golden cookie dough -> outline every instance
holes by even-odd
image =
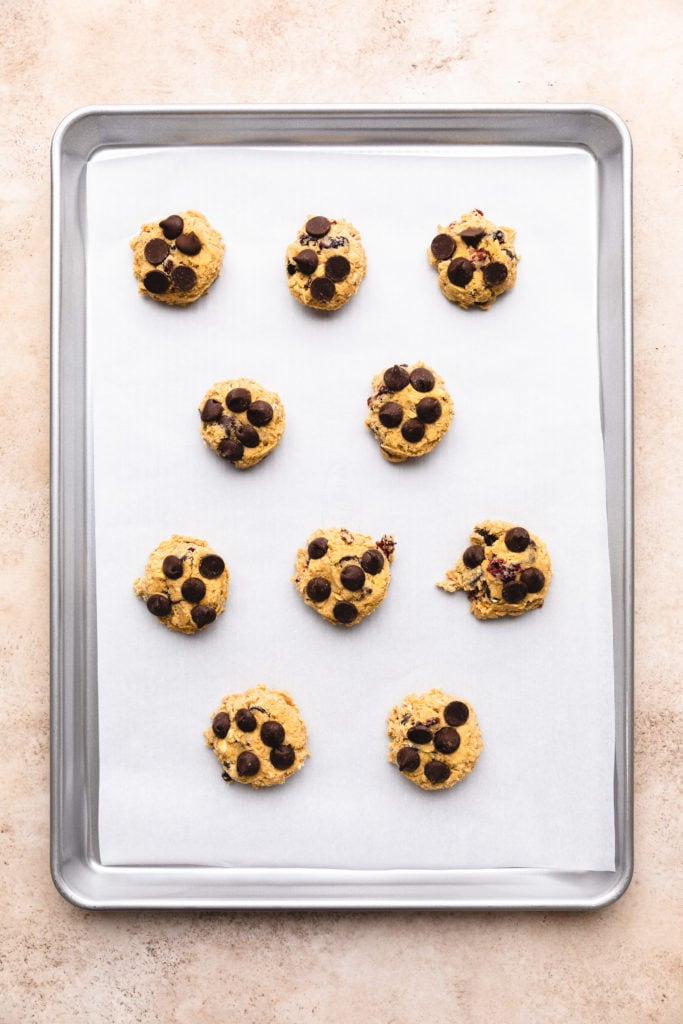
[[[422,362],[391,366],[372,379],[372,394],[367,401],[370,411],[365,423],[379,441],[381,454],[390,462],[400,462],[426,454],[437,445],[449,429],[453,416],[453,404],[441,377]]]
[[[251,379],[241,378],[216,383],[207,392],[199,407],[201,421],[201,434],[204,442],[222,458],[239,469],[247,469],[261,461],[275,448],[283,434],[285,423],[285,410],[280,398],[276,393],[267,390]]]
[[[244,692],[225,696],[212,716],[212,724],[204,733],[207,744],[223,767],[222,778],[227,782],[236,782],[259,788],[282,784],[292,775],[301,769],[309,753],[306,747],[307,734],[305,725],[292,698],[287,692],[270,689],[262,684]]]
[[[358,290],[367,268],[367,261],[360,234],[354,226],[344,219],[330,220],[323,216],[310,216],[299,231],[297,239],[287,247],[285,262],[290,293],[303,305],[322,310],[336,310],[347,302]]]
[[[220,274],[225,247],[219,234],[200,212],[189,210],[179,214],[173,214],[159,222],[150,222],[143,225],[140,234],[130,242],[133,253],[134,272],[139,284],[139,292],[157,301],[171,305],[188,305],[204,295]]]
[[[542,607],[551,582],[552,570],[550,558],[544,542],[521,526],[498,520],[484,520],[473,528],[469,544],[452,570],[447,571],[445,580],[437,583],[438,587],[450,592],[464,590],[471,602],[470,609],[477,618],[482,620],[521,615],[528,611]]]
[[[500,227],[485,218],[482,212],[475,209],[446,226],[439,225],[439,232],[432,241],[428,254],[430,262],[438,271],[439,285],[446,298],[464,308],[475,307],[487,310],[499,296],[513,287],[516,279],[518,257],[514,248],[515,230],[508,227]]]
[[[398,705],[393,708],[389,716],[387,732],[390,739],[389,759],[407,779],[425,790],[444,789],[452,787],[472,771],[483,748],[483,743],[476,715],[471,705],[462,699],[448,695],[438,688],[421,694],[411,693]]]
[[[376,542],[369,536],[351,532],[344,528],[332,528],[314,532],[303,547],[298,552],[293,580],[307,605],[330,622],[350,627],[358,623],[376,609],[385,597],[391,578],[390,563],[393,559],[395,544],[393,537],[386,535]]]
[[[173,535],[157,547],[150,556],[143,577],[134,581],[134,593],[146,603],[148,611],[171,630],[192,634],[212,623],[224,611],[229,585],[229,573],[223,559],[203,540],[181,535]]]

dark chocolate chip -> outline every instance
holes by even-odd
[[[328,549],[329,544],[326,538],[321,536],[313,539],[308,546],[308,554],[310,559],[318,559],[324,556]]]
[[[174,287],[180,291],[189,291],[193,289],[197,282],[197,276],[194,270],[190,267],[183,265],[178,265],[171,271],[171,277]]]
[[[198,254],[202,248],[202,244],[195,232],[191,231],[192,232],[180,234],[176,240],[176,246],[179,251],[187,255],[193,256]]]
[[[318,266],[318,257],[314,250],[309,248],[304,248],[297,255],[293,257],[296,268],[301,272],[308,275],[312,274]]]
[[[203,422],[214,422],[220,419],[223,413],[223,407],[221,403],[214,399],[208,399],[201,412],[201,418]]]
[[[373,548],[365,551],[361,559],[361,565],[365,572],[371,575],[376,575],[381,572],[384,565],[384,557],[379,549]]]
[[[258,757],[253,753],[249,751],[244,751],[237,757],[236,765],[237,773],[242,777],[251,777],[257,774],[260,768],[260,762]]]
[[[293,263],[289,262],[286,267],[288,275],[291,277],[297,272],[297,266]]]
[[[165,576],[170,579],[177,579],[181,577],[183,573],[183,564],[181,559],[173,555],[167,555],[162,562],[162,570]]]
[[[338,602],[334,607],[333,612],[334,618],[339,622],[343,624],[349,624],[357,618],[357,608],[352,604],[348,602]]]
[[[397,752],[396,762],[401,772],[405,772],[412,773],[420,766],[420,758],[419,753],[414,747],[403,747]]]
[[[417,443],[424,437],[425,431],[425,426],[417,419],[413,418],[404,422],[401,428],[401,433],[405,440],[412,443]]]
[[[217,450],[219,455],[228,461],[233,462],[239,461],[243,457],[244,451],[242,443],[235,438],[225,438],[218,443]]]
[[[476,248],[483,237],[485,233],[484,229],[477,227],[469,227],[460,232],[460,236],[465,243],[472,248]]]
[[[365,574],[362,568],[358,565],[354,564],[350,564],[345,566],[340,575],[342,585],[347,589],[353,591],[358,591],[364,586],[365,580]]]
[[[496,286],[502,284],[506,279],[508,275],[507,267],[502,262],[493,262],[484,266],[483,271],[484,282],[489,286]]]
[[[456,700],[445,706],[443,714],[445,721],[450,725],[455,727],[463,725],[467,722],[469,715],[469,708],[464,702]]]
[[[204,578],[211,579],[216,579],[224,572],[225,568],[224,560],[219,556],[215,554],[207,554],[200,560],[199,571]]]
[[[285,770],[289,768],[294,764],[295,758],[295,752],[292,746],[288,744],[281,744],[270,751],[270,758],[271,764],[278,770]]]
[[[191,617],[198,628],[202,628],[214,621],[217,617],[215,609],[211,606],[198,604],[193,607],[191,611]]]
[[[403,418],[403,410],[400,404],[393,402],[386,402],[380,409],[378,413],[378,417],[383,426],[389,428],[393,428],[399,425]]]
[[[530,536],[528,532],[525,528],[515,527],[508,530],[505,535],[505,543],[508,549],[517,553],[525,551],[529,545],[530,541]]]
[[[235,429],[237,439],[247,448],[254,448],[258,447],[260,440],[259,434],[255,428],[249,424],[238,423]]]
[[[234,412],[242,412],[246,411],[251,402],[252,398],[251,392],[247,388],[237,387],[228,392],[225,399],[228,409]]]
[[[448,279],[454,285],[458,287],[465,287],[471,280],[473,276],[475,267],[473,263],[466,259],[462,258],[455,258],[449,265],[447,272]]]
[[[325,276],[332,281],[337,283],[343,281],[349,274],[351,270],[351,265],[349,261],[345,256],[339,255],[330,256],[325,265]]]
[[[431,252],[437,261],[442,261],[446,259],[450,259],[456,247],[455,240],[449,235],[445,233],[441,233],[434,237],[431,243]]]
[[[226,712],[220,712],[213,718],[212,727],[214,734],[217,738],[225,738],[230,728],[230,715]]]
[[[272,421],[274,413],[273,407],[267,401],[258,400],[250,404],[247,410],[247,417],[250,423],[256,426],[264,426]]]
[[[163,263],[170,253],[170,249],[168,245],[163,239],[157,238],[153,238],[145,245],[144,253],[146,260],[151,264],[156,266]]]
[[[522,582],[516,581],[505,583],[502,589],[502,595],[505,601],[512,604],[520,603],[527,596],[527,588]]]
[[[167,275],[160,271],[156,270],[147,273],[143,280],[143,284],[146,290],[153,294],[162,294],[166,292],[170,286],[170,280]]]
[[[260,734],[261,739],[264,744],[270,747],[277,747],[283,742],[285,735],[284,727],[277,721],[270,720],[263,723],[261,727]]]
[[[159,223],[165,237],[170,240],[176,239],[183,232],[184,223],[182,218],[178,215],[171,215]]]
[[[417,391],[423,393],[431,391],[435,385],[435,378],[432,372],[424,367],[417,367],[410,373],[410,382],[413,388]]]
[[[407,732],[407,739],[413,743],[424,744],[431,742],[433,738],[431,730],[421,725],[417,725],[410,728]]]
[[[306,592],[311,601],[318,603],[324,601],[330,596],[331,590],[331,586],[328,580],[322,577],[314,577],[307,583]]]
[[[488,531],[482,527],[478,527],[474,531],[482,537],[486,545],[490,546],[494,544],[498,538],[498,535]]]
[[[258,724],[256,718],[252,712],[245,708],[240,708],[235,715],[235,723],[240,730],[244,732],[254,732]]]
[[[163,617],[171,613],[172,605],[170,599],[167,595],[161,594],[151,594],[148,599],[146,605],[148,611],[157,617]]]
[[[445,762],[433,760],[425,764],[424,773],[429,782],[436,784],[445,782],[451,774],[451,769]]]
[[[485,555],[485,551],[483,546],[478,544],[474,544],[466,548],[462,556],[463,563],[466,567],[471,569],[475,568],[483,562]]]
[[[336,290],[333,282],[327,278],[323,277],[316,277],[311,281],[310,290],[311,295],[317,302],[329,302],[334,295]]]
[[[505,237],[504,233],[500,230],[496,230],[493,234],[493,238],[497,241],[501,243],[505,241]]]
[[[442,728],[437,731],[434,737],[434,746],[440,753],[449,754],[455,752],[460,745],[461,739],[456,729],[448,726]]]
[[[528,593],[537,593],[541,591],[545,584],[545,575],[541,570],[535,567],[530,567],[521,571],[520,578],[520,582],[526,586]]]
[[[183,582],[181,589],[181,593],[184,599],[191,603],[199,603],[204,597],[206,593],[206,586],[203,581],[197,577],[190,577]]]
[[[405,388],[410,381],[410,376],[405,366],[395,365],[386,370],[383,375],[384,383],[389,390],[394,391],[399,391]]]
[[[318,238],[322,237],[329,232],[331,225],[330,221],[325,216],[315,216],[307,221],[305,230],[311,237]]]
[[[442,407],[440,402],[436,399],[432,397],[425,397],[418,402],[416,408],[417,416],[421,422],[428,424],[436,422],[440,417],[442,413]]]

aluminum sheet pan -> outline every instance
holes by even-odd
[[[632,860],[631,766],[632,644],[632,542],[630,141],[616,115],[600,107],[479,107],[459,108],[102,108],[77,111],[60,126],[53,142],[52,481],[52,872],[59,891],[79,906],[103,908],[139,907],[594,908],[616,899],[629,883]],[[106,333],[92,305],[101,269],[95,228],[104,226],[88,202],[88,174],[109,160],[108,174],[138,152],[158,161],[185,151],[188,167],[196,146],[223,167],[238,166],[257,182],[256,161],[251,169],[249,153],[270,154],[271,167],[287,169],[287,153],[295,152],[298,165],[322,168],[343,165],[370,181],[362,154],[379,153],[396,170],[418,156],[441,160],[446,171],[474,158],[480,167],[493,160],[497,171],[519,174],[519,158],[574,152],[590,165],[591,197],[597,224],[586,229],[586,250],[592,278],[578,300],[594,315],[599,379],[608,569],[611,579],[612,642],[614,750],[614,804],[604,821],[613,833],[600,870],[563,868],[561,860],[478,853],[475,841],[451,859],[415,841],[401,857],[389,857],[381,839],[392,831],[390,818],[374,837],[350,818],[352,858],[330,857],[322,846],[307,861],[285,849],[275,863],[247,844],[224,861],[214,853],[202,857],[191,843],[115,846],[120,811],[111,798],[112,776],[99,705],[120,712],[111,680],[111,653],[117,635],[97,603],[106,608],[101,574],[107,567],[109,529],[100,479],[108,470],[92,396],[115,401],[104,354]],[[200,725],[228,686],[219,681],[214,696],[197,694]],[[558,819],[569,835],[573,819],[570,803]],[[372,371],[388,356],[381,348],[365,362]],[[465,520],[448,539],[457,548]],[[460,205],[443,211],[443,218],[461,213]],[[467,612],[449,604],[451,618]],[[265,347],[261,359],[278,365]],[[424,225],[427,242],[436,224]],[[259,197],[245,191],[247,206]],[[600,679],[612,689],[611,672]],[[91,199],[98,178],[91,174]]]

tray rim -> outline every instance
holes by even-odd
[[[62,897],[81,909],[454,909],[577,910],[598,909],[613,903],[626,891],[633,875],[633,490],[632,375],[632,145],[627,126],[613,110],[599,104],[352,104],[340,105],[284,104],[98,105],[79,107],[65,117],[55,129],[51,149],[52,185],[51,286],[51,432],[50,631],[51,721],[50,796],[51,876]],[[610,536],[610,562],[614,589],[614,555],[622,559],[619,581],[621,618],[620,629],[623,639],[621,674],[617,671],[615,642],[615,702],[623,692],[615,723],[615,870],[606,872],[562,872],[536,868],[456,869],[445,871],[348,871],[324,869],[278,869],[287,875],[317,873],[321,891],[314,895],[268,894],[271,870],[243,869],[264,891],[261,895],[193,896],[171,895],[187,871],[201,872],[203,877],[235,875],[235,868],[104,866],[97,860],[96,843],[83,794],[77,855],[66,848],[65,815],[67,811],[65,747],[62,742],[67,712],[85,728],[88,715],[94,723],[93,708],[78,707],[64,669],[63,519],[61,390],[60,366],[66,305],[62,300],[62,208],[65,187],[61,165],[72,133],[87,126],[89,121],[142,115],[172,120],[193,115],[233,119],[317,119],[326,127],[352,125],[354,116],[372,124],[381,119],[447,119],[451,130],[458,129],[452,120],[472,116],[484,119],[517,115],[534,119],[546,116],[596,118],[615,132],[623,194],[620,206],[623,237],[620,255],[622,274],[619,308],[623,317],[622,344],[623,392],[619,394],[624,433],[620,473],[623,515],[616,553]],[[415,896],[404,876],[455,875],[473,884],[487,875],[514,886],[527,877],[552,876],[568,879],[567,892],[560,896],[436,896],[427,881],[415,883],[428,895]],[[134,872],[155,882],[148,893],[123,899],[106,893],[107,881]],[[95,139],[86,151],[68,155],[85,166],[98,150],[136,144]],[[511,146],[583,146],[599,159],[588,142],[539,139],[535,142],[510,142]],[[384,897],[358,876],[402,885],[402,894]],[[572,881],[595,875],[595,885],[589,897],[573,894]],[[87,635],[81,628],[74,639],[81,642],[81,667],[85,669]],[[154,894],[166,884],[172,893]],[[336,887],[336,895],[325,891],[325,885]],[[354,876],[355,888],[342,876]]]

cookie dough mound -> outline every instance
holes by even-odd
[[[349,627],[355,625],[375,610],[385,597],[391,578],[390,563],[393,559],[395,543],[389,534],[376,542],[369,536],[351,532],[344,528],[332,528],[314,532],[303,547],[298,552],[293,580],[307,605],[330,622]]]
[[[329,311],[337,309],[346,303],[357,291],[366,272],[367,262],[360,234],[352,224],[343,219],[331,220],[323,216],[310,216],[298,233],[298,238],[287,247],[285,262],[290,293],[303,305]]]
[[[201,422],[201,434],[204,442],[222,458],[239,469],[247,469],[261,461],[275,448],[283,434],[285,423],[285,409],[278,395],[265,389],[259,384],[247,377],[215,383],[205,395],[199,407]]]
[[[430,262],[438,271],[439,286],[446,298],[464,308],[488,309],[500,295],[512,288],[515,284],[518,258],[514,248],[515,229],[507,227],[499,227],[485,218],[482,212],[476,209],[444,227],[439,224],[439,233],[433,238],[428,254]]]
[[[192,634],[212,623],[223,611],[227,600],[229,573],[224,561],[204,540],[181,535],[173,535],[157,547],[149,557],[144,576],[134,582],[134,593],[145,602],[148,611],[171,630]]]
[[[140,234],[130,242],[133,253],[133,265],[140,292],[157,301],[170,305],[188,305],[204,295],[220,273],[225,248],[220,235],[208,222],[202,213],[189,210],[179,214],[173,214],[158,222],[150,222],[143,225]]]
[[[508,616],[518,616],[543,605],[552,577],[551,561],[544,541],[521,526],[498,520],[485,520],[474,527],[470,537],[471,542],[453,568],[447,571],[445,580],[437,583],[438,587],[450,592],[464,590],[469,599],[472,613],[479,619],[493,619]]]
[[[372,379],[372,393],[367,402],[370,411],[365,423],[379,441],[381,454],[390,462],[401,462],[424,455],[437,445],[449,429],[453,416],[453,404],[441,377],[422,362],[391,366]]]
[[[211,725],[204,733],[207,745],[212,748],[223,769],[222,778],[227,782],[236,782],[259,788],[282,784],[292,775],[301,769],[310,752],[306,748],[307,733],[305,724],[293,699],[287,692],[270,689],[262,684],[244,692],[225,696],[213,715]]]
[[[424,790],[445,789],[453,786],[472,771],[483,748],[481,734],[474,709],[464,700],[445,693],[439,689],[433,689],[420,695],[413,693],[392,709],[388,721],[388,735],[390,739],[389,760],[408,779]]]

